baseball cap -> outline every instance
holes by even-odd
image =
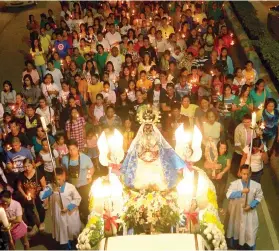
[[[161,83],[159,79],[155,79],[154,81],[154,85],[160,85]]]

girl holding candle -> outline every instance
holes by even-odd
[[[7,80],[3,82],[3,90],[1,92],[1,102],[4,107],[5,105],[5,110],[9,112],[14,109],[14,105],[16,100],[16,91],[14,90],[12,85],[10,81]]]
[[[234,75],[235,76],[233,81],[233,85],[235,85],[239,87],[240,90],[245,83],[246,83],[246,79],[244,77],[242,73],[242,69],[239,67],[238,66],[235,70]]]
[[[253,62],[251,61],[247,61],[245,65],[245,68],[242,72],[243,75],[246,80],[246,82],[248,85],[252,85],[253,86],[258,79],[258,75],[256,71],[253,67]]]
[[[44,222],[45,218],[45,211],[42,205],[41,199],[39,197],[39,192],[45,188],[46,184],[45,177],[40,171],[35,168],[33,161],[29,159],[25,159],[23,162],[24,172],[20,174],[18,181],[18,189],[24,199],[23,206],[28,225],[33,229],[29,232],[29,236],[33,236],[37,233],[36,225],[42,233],[45,228]],[[39,216],[38,220],[34,210],[35,205]]]
[[[255,87],[255,88],[251,90],[250,95],[251,98],[253,103],[253,108],[257,115],[257,121],[261,120],[262,114],[264,107],[265,101],[270,97],[270,93],[269,92],[265,87],[265,83],[263,79],[260,79],[256,82]]]
[[[279,141],[279,135],[278,131],[279,129],[278,125],[279,119],[279,114],[277,109],[277,102],[272,98],[268,98],[265,103],[264,108],[262,115],[262,122],[264,126],[263,133],[263,138],[268,150],[271,150],[275,140]]]
[[[223,207],[223,202],[225,198],[225,190],[228,178],[228,173],[230,169],[232,156],[229,152],[229,148],[227,142],[224,140],[220,140],[217,145],[217,147],[213,145],[212,148],[216,150],[215,151],[211,149],[210,150],[211,145],[207,143],[205,150],[205,161],[204,166],[208,173],[210,178],[215,186],[217,195],[218,205],[220,212],[222,213],[224,212]],[[211,154],[214,153],[216,154]]]
[[[240,163],[240,167],[244,165],[244,164],[249,165],[251,166],[251,170],[252,172],[251,176],[251,180],[253,180],[259,183],[260,183],[264,170],[264,164],[268,164],[268,158],[267,149],[260,138],[254,138],[252,142],[252,146],[251,144],[246,146],[243,150],[242,158]],[[250,151],[250,147],[252,147],[252,151]],[[250,156],[250,152],[252,153],[251,158]],[[251,159],[251,164],[250,162]]]
[[[235,97],[232,107],[233,115],[236,124],[240,124],[242,121],[243,116],[246,114],[250,114],[253,110],[253,105],[251,97],[249,96],[250,92],[250,86],[246,84],[244,84],[239,95]]]
[[[230,136],[228,137],[233,136],[233,128],[234,122],[232,119],[232,106],[234,105],[235,95],[232,94],[232,90],[230,85],[229,84],[225,84],[223,88],[223,94],[218,97],[217,108],[218,111],[220,115],[220,119],[221,123],[224,127],[224,129],[225,135]]]

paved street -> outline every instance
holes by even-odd
[[[21,73],[24,66],[24,58],[29,49],[27,42],[29,34],[26,28],[26,24],[29,14],[34,14],[37,20],[39,21],[39,15],[44,12],[46,13],[50,7],[56,14],[60,13],[60,4],[57,2],[38,2],[38,5],[31,8],[26,8],[19,12],[5,13],[0,12],[0,60],[1,64],[0,71],[0,85],[5,80],[10,80],[16,89],[17,90],[21,90]],[[262,181],[262,185],[265,197],[265,199],[258,208],[260,225],[257,242],[257,249],[263,250],[264,249],[279,249],[278,239],[279,235],[279,219],[278,215],[279,203],[278,187],[277,190],[277,194],[269,169],[266,169]],[[42,234],[38,235],[30,241],[32,249],[36,250],[41,249],[53,249],[58,248],[51,237],[51,230],[50,213],[48,210],[46,221],[46,234]],[[236,66],[243,66],[245,61],[244,54],[241,48],[237,44],[232,50],[233,60]],[[17,248],[22,249],[21,243],[17,243]],[[263,3],[266,8],[269,8],[267,4]],[[264,19],[264,13],[260,16]],[[230,177],[230,181],[234,178]]]

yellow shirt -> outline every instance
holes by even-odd
[[[162,36],[164,39],[168,39],[170,35],[170,34],[174,33],[174,28],[171,26],[169,25],[165,28],[161,27],[160,29],[162,32]]]
[[[84,54],[86,54],[90,53],[91,49],[90,46],[86,46],[82,48],[79,48],[79,51],[82,56],[84,56]]]
[[[189,117],[190,125],[193,126],[194,124],[194,118],[195,112],[198,106],[194,104],[190,104],[188,108],[184,108],[182,105],[181,108],[180,114],[185,115],[183,116],[187,116]]]
[[[151,88],[152,87],[152,83],[151,81],[147,79],[144,81],[140,79],[140,80],[137,81],[136,86],[137,88],[141,88],[147,90]]]
[[[43,50],[46,52],[49,50],[49,46],[51,42],[51,38],[49,34],[44,35],[46,36],[40,36],[40,42]]]
[[[32,50],[32,47],[30,50],[30,54],[31,54],[34,60],[36,66],[41,66],[45,64],[46,63],[43,55],[44,54],[44,50],[42,48],[42,51],[38,51],[40,50],[36,48],[34,53]]]
[[[90,84],[88,84],[88,94],[90,99],[92,103],[95,103],[96,101],[96,96],[99,92],[100,94],[103,89],[103,84],[102,82],[98,82],[98,83],[94,85]]]

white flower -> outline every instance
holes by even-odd
[[[90,250],[91,248],[90,244],[88,243],[86,244],[85,245],[85,250]]]
[[[204,231],[204,232],[205,235],[209,234],[210,230],[209,232],[209,228],[206,228]]]
[[[209,233],[210,234],[206,234],[208,235],[206,236],[208,240],[211,240],[212,239],[212,235]]]

